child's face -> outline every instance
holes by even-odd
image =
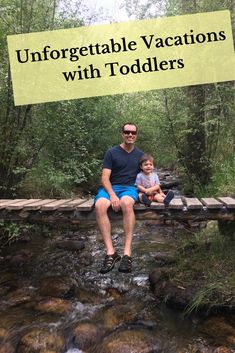
[[[152,162],[149,160],[146,161],[141,164],[141,168],[144,173],[147,174],[151,174],[154,168],[153,162]]]

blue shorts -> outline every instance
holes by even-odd
[[[138,199],[138,191],[136,187],[134,186],[112,185],[113,190],[119,199],[120,199],[124,196],[128,196],[132,198],[135,201],[139,200]],[[110,197],[106,190],[102,187],[100,187],[94,201],[95,203],[98,199],[103,198],[105,198],[109,200],[110,200]]]

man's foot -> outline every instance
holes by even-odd
[[[119,272],[128,273],[130,273],[132,270],[132,258],[130,256],[126,255],[125,254],[122,258],[121,262],[118,269]]]
[[[171,201],[174,197],[174,192],[171,190],[169,190],[167,194],[166,195],[166,196],[163,202],[165,205],[166,206],[168,206]]]
[[[146,194],[142,194],[142,201],[145,205],[145,206],[149,207],[151,204],[151,202],[148,198]]]
[[[104,274],[110,271],[114,268],[116,262],[121,260],[121,256],[117,254],[117,252],[113,253],[115,254],[110,255],[106,255],[102,266],[99,273]]]

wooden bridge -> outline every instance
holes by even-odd
[[[0,221],[21,221],[47,223],[70,223],[75,224],[84,221],[95,220],[95,212],[93,203],[93,199],[86,199],[77,198],[73,199],[10,199],[0,199]],[[200,199],[181,196],[182,197],[175,197],[167,208],[161,203],[157,203],[153,202],[149,208],[141,204],[135,204],[134,208],[137,219],[142,220],[167,219],[179,221],[194,221],[211,220],[232,221],[233,224],[235,220],[235,198],[231,197],[203,198]],[[118,219],[122,217],[121,211],[116,213],[110,209],[109,214],[111,219]]]

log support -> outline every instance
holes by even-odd
[[[189,210],[185,212],[181,210],[167,210],[169,209],[161,210],[141,209],[143,210],[135,210],[136,219],[144,221],[149,220],[169,220],[198,222],[196,221],[218,220],[221,228],[224,229],[224,224],[227,224],[228,228],[234,229],[235,217],[235,212],[227,212],[215,210]],[[77,210],[71,211],[65,211],[61,212],[57,210],[53,211],[25,211],[7,210],[0,210],[0,221],[5,221],[39,223],[59,223],[76,224],[83,222],[95,221],[95,210],[87,211],[81,211]],[[108,213],[111,220],[122,220],[122,212],[115,213],[111,209]]]
[[[145,221],[150,220],[186,222],[191,223],[212,220],[218,220],[219,224],[219,228],[222,234],[234,236],[235,224],[235,198],[229,197],[205,198],[198,199],[197,198],[175,197],[171,202],[167,209],[164,204],[153,202],[148,209],[142,204],[135,204],[134,209],[137,220]],[[24,223],[37,223],[62,226],[66,225],[75,225],[95,221],[94,199],[77,199],[65,199],[61,200],[49,199],[39,200],[41,199],[28,199],[0,200],[0,222],[8,221]],[[122,212],[114,212],[110,207],[109,212],[109,216],[111,220],[122,220]]]

